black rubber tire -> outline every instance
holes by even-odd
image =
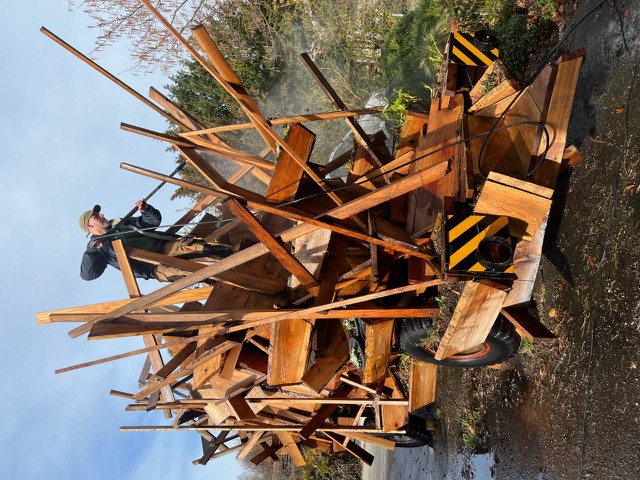
[[[433,324],[431,318],[402,319],[399,323],[398,332],[398,344],[400,351],[420,361],[445,366],[468,367],[478,367],[492,365],[506,361],[515,355],[519,348],[521,340],[514,327],[504,316],[500,315],[491,329],[486,340],[478,351],[466,354],[459,354],[439,361],[434,358],[435,352],[424,348],[421,343],[428,336]]]
[[[394,441],[397,448],[408,448],[421,447],[427,445],[433,448],[433,436],[431,431],[426,430],[426,424],[425,419],[414,415],[409,415],[409,423],[400,430],[406,430],[405,434],[386,433],[376,435],[389,440]]]

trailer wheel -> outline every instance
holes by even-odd
[[[421,447],[427,445],[433,447],[433,440],[434,440],[432,432],[426,429],[426,421],[420,417],[413,415],[409,415],[409,423],[401,429],[407,432],[403,434],[397,433],[389,433],[377,434],[381,437],[395,442],[397,448],[406,448]]]
[[[521,339],[513,326],[503,315],[499,316],[491,329],[485,342],[477,347],[442,360],[434,359],[435,351],[423,346],[423,342],[428,336],[433,324],[432,318],[402,319],[399,325],[398,338],[399,349],[404,353],[420,361],[446,366],[469,367],[487,366],[503,362],[513,357],[518,350]]]

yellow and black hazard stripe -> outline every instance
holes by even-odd
[[[482,51],[474,45],[474,35],[458,32],[452,32],[449,43],[449,61],[459,65],[476,66],[489,66],[498,58],[499,52],[498,48],[494,48],[490,50]]]
[[[462,216],[458,215],[447,215],[445,227],[445,270],[450,273],[468,274],[481,276],[486,275],[494,277],[499,274],[504,274],[511,277],[516,273],[512,264],[502,271],[491,270],[479,262],[477,252],[480,242],[484,239],[490,237],[501,237],[507,244],[512,245],[509,227],[509,220],[507,216],[477,215]]]

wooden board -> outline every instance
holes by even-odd
[[[507,295],[505,291],[494,288],[475,282],[467,282],[459,300],[451,320],[435,354],[435,359],[440,360],[479,345],[484,342],[500,311]]]
[[[502,100],[510,96],[516,92],[519,91],[520,87],[514,80],[506,80],[499,83],[476,101],[468,110],[468,114],[473,114]]]
[[[307,321],[298,319],[279,321],[273,324],[271,332],[271,340],[269,351],[269,363],[267,383],[271,385],[286,385],[300,383],[306,371],[310,349],[310,340],[313,326]]]
[[[422,362],[412,361],[410,369],[410,376],[409,405],[408,410],[413,411],[436,401],[436,396],[437,365]]]
[[[545,161],[533,176],[533,182],[551,188],[555,188],[557,177],[560,171],[564,151],[566,146],[567,130],[576,88],[580,71],[584,58],[581,56],[558,64],[558,68],[545,125],[551,137],[551,145],[545,156]]]
[[[538,318],[530,313],[529,309],[525,308],[511,307],[506,307],[502,309],[502,313],[514,326],[519,335],[527,338],[533,342],[552,342],[557,340],[557,337],[542,324]]]
[[[276,432],[277,435],[284,447],[287,453],[291,458],[294,465],[300,467],[306,465],[304,458],[297,445],[292,434],[289,432]]]
[[[276,203],[290,201],[294,199],[304,171],[295,159],[294,160],[288,152],[282,151],[278,157],[275,168],[268,186],[265,196],[267,201]],[[299,123],[295,123],[290,126],[286,140],[290,147],[296,151],[301,158],[308,162],[315,140],[315,134]]]
[[[450,175],[431,183],[424,188],[419,188],[412,192],[407,223],[407,230],[413,237],[432,230],[437,215],[444,209],[444,196],[456,197],[459,190],[459,166],[457,161],[460,157],[458,152],[462,148],[459,144],[446,148],[442,148],[459,140],[461,136],[463,108],[464,104],[462,95],[456,95],[451,102],[448,109],[440,110],[438,99],[432,99],[426,138],[421,137],[416,152],[416,160],[411,166],[411,173],[419,172],[447,159],[452,159],[452,171]]]
[[[494,171],[516,177],[522,177],[526,173],[518,159],[517,154],[511,143],[511,139],[504,130],[493,130],[488,139],[484,136],[473,138],[468,142],[470,159],[472,164],[474,178],[478,181],[483,181],[490,171]],[[465,120],[469,137],[473,137],[490,131],[497,119],[491,117],[475,116],[468,115]],[[486,139],[485,148],[481,147]]]
[[[507,176],[491,173],[485,183],[474,208],[474,214],[484,214],[510,217],[509,226],[511,235],[527,241],[531,240],[548,216],[552,202],[551,197],[553,192],[548,189],[541,190],[537,185],[511,178]]]
[[[302,380],[305,385],[320,393],[340,369],[345,365],[349,358],[349,352],[348,339],[342,328],[330,319],[320,323],[328,328],[327,334],[328,346],[324,349],[319,357],[315,359],[313,363],[305,374]]]
[[[535,280],[538,273],[541,259],[542,249],[547,223],[545,219],[541,224],[532,240],[519,242],[516,246],[514,252],[514,267],[517,278],[508,294],[504,304],[505,307],[518,305],[527,306],[531,301]]]
[[[361,375],[362,377],[362,382],[366,384],[375,382],[385,375],[389,364],[391,344],[391,339],[394,326],[394,320],[374,320],[366,320],[365,337],[365,365]]]
[[[500,59],[494,61],[492,65],[485,70],[480,78],[469,92],[469,96],[472,107],[481,99],[489,95],[493,89],[491,88],[487,89],[488,85],[492,83],[496,83],[496,86],[502,83],[507,82],[514,91],[510,93],[520,90],[520,86],[515,80],[513,76],[504,65]],[[495,98],[495,93],[490,95]],[[499,98],[490,103],[492,103],[502,98]],[[485,102],[485,106],[491,104]]]
[[[383,431],[389,431],[396,430],[408,423],[409,407],[403,406],[396,406],[382,405],[380,409]],[[384,385],[392,390],[391,399],[399,399],[404,398],[400,387],[392,374],[385,379]]]
[[[531,94],[531,87],[527,87],[517,98],[506,113],[501,121],[501,125],[515,125],[517,126],[505,129],[508,136],[510,137],[524,170],[528,173],[532,159],[542,134],[542,130],[540,126],[528,123],[517,125],[519,122],[540,122],[542,114]]]

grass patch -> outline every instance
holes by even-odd
[[[476,447],[479,441],[478,430],[478,426],[480,418],[479,412],[474,411],[466,413],[465,416],[458,420],[462,431],[462,440],[465,447],[472,449]]]
[[[535,345],[532,340],[526,337],[522,337],[521,342],[518,353],[525,355],[534,355],[535,351]]]

